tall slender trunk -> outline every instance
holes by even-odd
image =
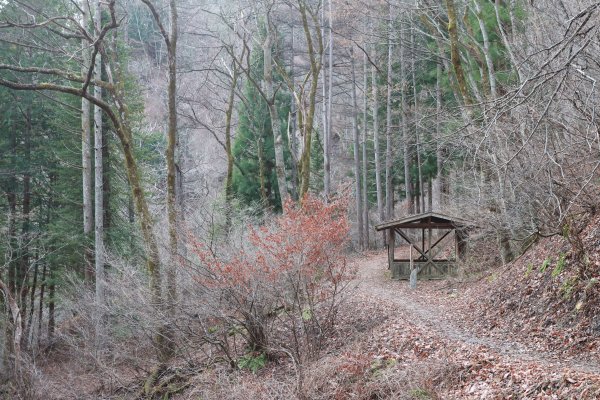
[[[328,20],[329,50],[329,57],[327,71],[328,78],[327,85],[327,113],[326,117],[327,125],[326,129],[327,133],[325,137],[326,141],[324,145],[324,166],[325,172],[330,187],[331,185],[331,111],[331,107],[333,96],[333,16],[332,7],[333,0],[329,0]],[[330,192],[326,190],[326,196]],[[324,80],[322,84],[326,84]]]
[[[369,232],[370,228],[369,219],[368,188],[368,162],[367,151],[368,129],[368,97],[367,93],[368,83],[368,75],[369,73],[367,61],[367,55],[365,51],[363,54],[363,111],[363,125],[362,148],[362,194],[363,198],[362,201],[364,233],[363,242],[366,250],[370,247]]]
[[[264,137],[259,137],[257,141],[258,150],[257,152],[259,167],[259,182],[261,201],[265,207],[268,203],[268,198],[266,190],[266,170],[264,158]]]
[[[443,193],[445,185],[444,183],[443,162],[443,148],[440,125],[442,104],[441,84],[442,70],[442,66],[439,61],[436,68],[436,118],[435,122],[436,142],[436,155],[437,169],[436,186],[435,191],[437,195],[437,204],[438,210],[443,209],[443,204],[444,198]]]
[[[497,25],[501,35],[503,45],[509,56],[512,65],[515,69],[520,83],[524,82],[523,72],[522,74],[521,66],[518,62],[512,49],[512,44],[510,43],[508,35],[502,23],[499,7],[501,6],[497,0],[494,4]],[[511,37],[514,26],[514,0],[510,0],[509,11],[511,23]]]
[[[106,236],[110,230],[113,220],[110,204],[113,191],[111,187],[111,176],[110,141],[111,133],[109,129],[103,129],[102,132],[103,137],[102,142],[103,178],[103,203],[104,207],[103,220],[103,228]]]
[[[231,224],[233,208],[233,182],[232,180],[233,176],[234,158],[233,160],[231,133],[235,94],[239,72],[237,64],[233,62],[233,72],[230,80],[232,80],[227,103],[225,127],[225,146],[227,157],[227,169],[225,187],[225,205],[226,229],[229,231]]]
[[[17,278],[18,296],[15,293],[21,312],[21,328],[22,332],[27,332],[27,319],[25,318],[27,314],[27,296],[30,290],[29,281],[30,257],[30,248],[29,243],[30,239],[31,207],[31,174],[29,171],[31,164],[31,147],[32,123],[32,105],[28,104],[24,114],[25,128],[23,134],[24,156],[25,169],[23,175],[22,216],[21,235],[22,245],[19,246],[18,257],[19,257],[18,264]],[[27,338],[23,334],[21,344],[24,349],[27,345]]]
[[[166,160],[167,168],[167,209],[169,244],[169,261],[166,272],[167,284],[167,290],[166,303],[163,303],[160,262],[156,240],[153,230],[154,223],[151,218],[143,193],[138,193],[134,188],[134,196],[136,203],[136,208],[141,217],[142,231],[150,256],[148,260],[148,268],[150,272],[154,306],[165,312],[165,316],[172,316],[177,298],[176,275],[176,265],[178,261],[178,242],[177,225],[178,221],[177,198],[177,168],[175,156],[178,143],[177,126],[177,59],[178,17],[176,0],[169,0],[169,31],[164,25],[158,10],[150,0],[141,0],[151,13],[166,46],[168,67],[167,103],[168,117]],[[172,356],[174,351],[173,332],[169,323],[163,323],[156,337],[156,341],[159,361],[165,362]],[[139,183],[134,159],[131,164],[127,164],[132,170],[127,172],[131,185]],[[130,129],[126,129],[126,133],[131,134]]]
[[[298,0],[299,10],[301,15],[302,23],[305,35],[310,66],[310,88],[308,98],[308,109],[305,116],[302,119],[302,130],[304,142],[303,151],[300,162],[301,168],[301,176],[300,197],[302,197],[308,192],[310,181],[311,172],[310,159],[314,121],[316,97],[320,72],[322,66],[323,48],[323,42],[318,19],[314,15],[313,11],[308,9],[305,0]],[[314,33],[317,37],[314,39],[308,20],[309,13],[314,26]],[[315,52],[315,39],[316,39],[317,50]]]
[[[419,129],[419,123],[418,119],[419,115],[418,111],[419,107],[417,93],[416,70],[416,64],[415,59],[416,55],[414,51],[416,43],[415,39],[413,22],[411,17],[410,28],[410,40],[412,52],[411,57],[411,71],[413,95],[413,111],[414,131],[414,135],[416,142],[416,152],[418,172],[419,195],[420,205],[419,209],[421,212],[425,212],[425,205],[424,186],[423,171],[421,157],[421,139]]]
[[[327,202],[331,190],[330,187],[331,182],[330,171],[330,163],[329,154],[330,136],[328,120],[327,100],[327,71],[323,68],[321,69],[322,81],[322,123],[323,145],[323,157],[324,161],[323,170],[324,196]],[[325,19],[324,14],[325,6],[321,10],[321,33],[322,37],[325,37],[325,28],[324,23]]]
[[[47,331],[48,335],[48,339],[51,343],[53,341],[55,332],[55,297],[56,287],[54,279],[55,277],[54,269],[49,267],[49,281],[50,281],[49,285],[48,314],[48,329]]]
[[[18,246],[17,239],[17,230],[16,226],[17,220],[17,198],[16,194],[17,188],[17,173],[11,173],[8,178],[8,189],[6,192],[6,198],[9,209],[7,227],[8,225],[8,239],[9,245],[8,254],[8,266],[6,287],[4,295],[2,299],[7,306],[8,317],[14,320],[14,315],[11,310],[17,308],[10,305],[8,297],[16,293],[17,287],[15,253]],[[10,168],[16,171],[17,165],[17,130],[13,123],[10,132],[9,147],[10,145]],[[10,350],[5,352],[3,363],[8,364],[10,361],[10,355],[13,344],[14,332],[17,327],[13,324],[7,324],[5,330],[5,342],[4,347]]]
[[[37,290],[39,267],[38,262],[34,262],[33,280],[30,289],[29,312],[26,325],[24,337],[24,342],[23,347],[27,349],[30,347],[33,342],[33,337],[34,333],[33,326],[33,318],[35,310],[35,294]],[[31,335],[31,341],[29,340]]]
[[[479,25],[483,40],[483,49],[489,80],[490,89],[490,93],[493,99],[497,98],[496,78],[495,74],[495,70],[491,53],[490,48],[490,42],[488,33],[487,28],[484,21],[481,6],[479,2],[481,0],[473,0],[476,12],[476,15]]]
[[[5,283],[0,278],[0,290],[7,304],[11,316],[13,329],[7,337],[7,347],[11,350],[13,362],[12,368],[9,369],[12,373],[11,379],[21,379],[21,345],[23,332],[22,327],[23,311],[20,309],[17,298],[13,294]]]
[[[96,335],[95,348],[100,349],[103,345],[102,337],[104,333],[103,325],[104,319],[102,310],[105,302],[104,297],[104,216],[103,189],[103,132],[102,109],[96,105],[94,107],[94,159],[95,179],[94,185],[95,241],[95,273],[96,279],[95,288],[96,306],[98,314],[96,316]],[[95,31],[99,32],[102,28],[101,23],[101,11],[100,0],[94,1],[94,11],[93,9]],[[94,75],[96,80],[102,80],[102,58],[99,52],[95,58]],[[102,100],[102,88],[97,85],[94,88],[94,97]]]
[[[38,305],[37,338],[37,343],[38,347],[39,347],[42,336],[43,308],[44,304],[44,299],[46,284],[46,280],[47,264],[45,261],[42,270],[41,282],[40,287]]]
[[[276,108],[276,102],[273,85],[273,63],[272,58],[273,44],[275,39],[271,24],[270,15],[267,19],[265,40],[263,44],[264,72],[264,79],[266,99],[269,111],[272,132],[274,141],[275,161],[275,168],[279,193],[282,208],[288,197],[283,147],[283,143],[281,131],[281,123]]]
[[[391,1],[388,5],[388,52],[386,86],[387,90],[386,103],[386,150],[385,173],[385,218],[390,221],[394,216],[394,205],[392,179],[393,156],[392,133],[392,75],[393,49],[392,34],[393,30],[392,11]],[[389,229],[389,234],[394,234]],[[386,242],[388,241],[386,237]]]
[[[401,110],[401,124],[404,168],[404,175],[405,185],[406,201],[408,205],[408,214],[414,214],[414,199],[411,175],[410,172],[410,142],[407,123],[408,109],[406,98],[406,87],[405,54],[405,50],[403,28],[400,31],[400,51],[399,60],[400,66]]]
[[[374,150],[375,172],[377,206],[379,221],[381,222],[385,220],[381,177],[381,155],[380,148],[379,125],[379,113],[378,90],[376,70],[375,66],[372,66],[372,81],[373,111],[372,109],[373,117],[373,130]],[[385,232],[382,237],[385,241]]]
[[[85,281],[90,285],[92,281],[94,272],[92,266],[93,254],[90,245],[93,227],[92,179],[91,142],[90,113],[90,102],[82,96],[81,101],[81,107],[82,111],[81,118],[82,140],[82,171],[83,193],[83,229],[85,240],[85,257],[83,270]],[[86,75],[91,63],[89,45],[86,39],[82,39],[82,76]],[[90,25],[90,15],[89,2],[86,0],[82,0],[82,26],[87,29]]]
[[[460,56],[459,43],[460,45],[458,33],[456,9],[454,0],[445,0],[448,16],[448,24],[447,28],[450,41],[451,58],[451,62],[454,70],[459,91],[465,104],[466,105],[470,105],[471,101],[467,86],[465,75]]]
[[[353,136],[354,164],[355,186],[355,197],[357,220],[359,247],[362,251],[364,249],[363,234],[363,218],[362,201],[361,174],[360,152],[359,139],[358,116],[358,111],[356,89],[356,79],[354,53],[354,50],[352,46],[351,55],[351,62],[352,88],[351,92],[352,98],[352,114]]]
[[[298,200],[298,163],[297,134],[298,106],[296,103],[296,96],[292,95],[291,99],[290,120],[288,134],[288,143],[293,160],[291,164],[291,178],[290,187],[291,195],[294,200]],[[295,35],[294,24],[292,21],[291,26],[291,54],[290,65],[291,87],[295,89]],[[290,10],[292,10],[292,6],[290,3]]]
[[[330,176],[331,164],[331,138],[332,116],[333,78],[333,49],[334,45],[333,30],[333,19],[332,4],[333,0],[329,0],[328,19],[329,50],[328,69],[328,86],[327,109],[327,122],[328,142],[326,148],[327,161],[325,167],[327,172]]]
[[[168,122],[166,158],[167,166],[167,208],[169,224],[169,252],[170,260],[167,270],[167,312],[170,317],[174,315],[177,299],[176,270],[177,272],[179,238],[177,225],[179,220],[178,216],[181,212],[178,208],[176,151],[178,144],[177,93],[177,53],[178,31],[178,17],[176,0],[170,0],[169,4],[170,12],[170,29],[167,42],[168,52]],[[159,358],[165,361],[171,357],[174,351],[174,334],[170,328],[164,328],[162,334],[163,339],[159,349]]]

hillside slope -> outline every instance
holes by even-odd
[[[600,357],[593,350],[597,348],[599,335],[584,329],[592,314],[566,315],[573,301],[555,297],[568,280],[569,268],[552,277],[556,265],[548,266],[542,271],[529,271],[528,264],[537,265],[541,256],[544,261],[548,251],[568,252],[566,241],[556,238],[543,240],[533,247],[528,254],[502,270],[493,271],[485,278],[470,283],[455,280],[420,282],[417,291],[411,291],[406,281],[391,281],[386,267],[386,255],[381,252],[354,260],[360,273],[347,306],[341,313],[338,329],[325,356],[301,369],[301,392],[305,398],[316,399],[346,398],[377,399],[383,398],[430,399],[562,398],[594,399],[600,397]],[[215,398],[242,399],[250,394],[257,398],[297,398],[298,375],[292,367],[284,363],[269,366],[255,374],[244,371],[226,375],[215,371],[203,376],[180,398]],[[199,382],[221,382],[207,387]]]
[[[226,363],[187,365],[175,365],[158,378],[157,387],[165,390],[177,399],[347,399],[523,399],[600,399],[600,333],[597,310],[598,286],[593,283],[599,275],[587,276],[598,270],[600,242],[596,238],[597,230],[595,220],[581,235],[585,251],[583,270],[579,265],[569,243],[562,237],[546,238],[533,245],[527,253],[509,265],[488,271],[478,280],[452,278],[441,281],[419,281],[417,291],[410,290],[406,281],[394,281],[389,278],[386,253],[378,252],[356,257],[352,262],[359,272],[349,288],[347,302],[340,310],[335,331],[328,337],[320,358],[300,366],[294,365],[285,357],[271,360],[253,372],[249,369],[234,370]],[[131,375],[131,380],[123,376],[118,390],[99,387],[92,374],[80,380],[77,386],[64,387],[64,375],[47,376],[56,383],[47,398],[139,398],[144,381]],[[155,398],[163,398],[166,392],[157,391]]]

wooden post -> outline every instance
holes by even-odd
[[[455,239],[455,265],[459,260],[460,247],[459,243],[460,239],[459,238],[459,233],[457,229],[454,229]]]
[[[421,244],[421,248],[423,251],[423,259],[426,260],[427,256],[427,251],[425,248],[425,230],[423,227],[422,232]]]
[[[390,228],[388,236],[389,236],[388,247],[388,268],[393,271],[394,254],[395,248],[395,232],[393,228]]]
[[[433,260],[432,243],[432,230],[430,227],[428,230],[428,249],[426,255],[427,253],[427,261],[428,261],[432,264],[433,264]],[[430,265],[429,267],[429,271],[430,271],[429,275],[431,276],[431,274],[433,271],[433,270]]]

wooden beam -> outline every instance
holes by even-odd
[[[417,251],[422,255],[425,256],[425,254],[421,248],[419,248],[419,246],[415,244],[410,240],[406,234],[399,229],[396,228],[395,231],[397,233],[405,240],[410,244],[414,246]]]
[[[450,230],[447,232],[432,245],[431,246],[429,250],[430,251],[434,248],[444,239],[453,231],[451,230]]]
[[[417,228],[417,229],[421,228],[442,229],[456,229],[457,227],[456,225],[449,223],[442,223],[434,222],[430,223],[422,222],[418,222],[414,223],[409,223],[396,225],[375,227],[377,231],[388,229],[410,229]]]

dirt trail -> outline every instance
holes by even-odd
[[[433,290],[427,286],[433,283],[419,281],[420,288],[415,291],[410,290],[406,281],[392,281],[386,268],[387,259],[385,254],[378,254],[360,260],[358,266],[359,280],[356,288],[363,296],[392,305],[397,311],[394,317],[401,321],[409,321],[432,336],[439,338],[450,346],[465,346],[495,354],[506,364],[532,364],[551,371],[561,371],[566,374],[575,373],[600,378],[600,364],[562,357],[557,353],[543,352],[513,340],[507,334],[505,337],[487,336],[485,332],[475,326],[476,322],[460,316],[456,304],[450,301],[426,301],[433,296],[451,299],[448,289],[442,290]]]

